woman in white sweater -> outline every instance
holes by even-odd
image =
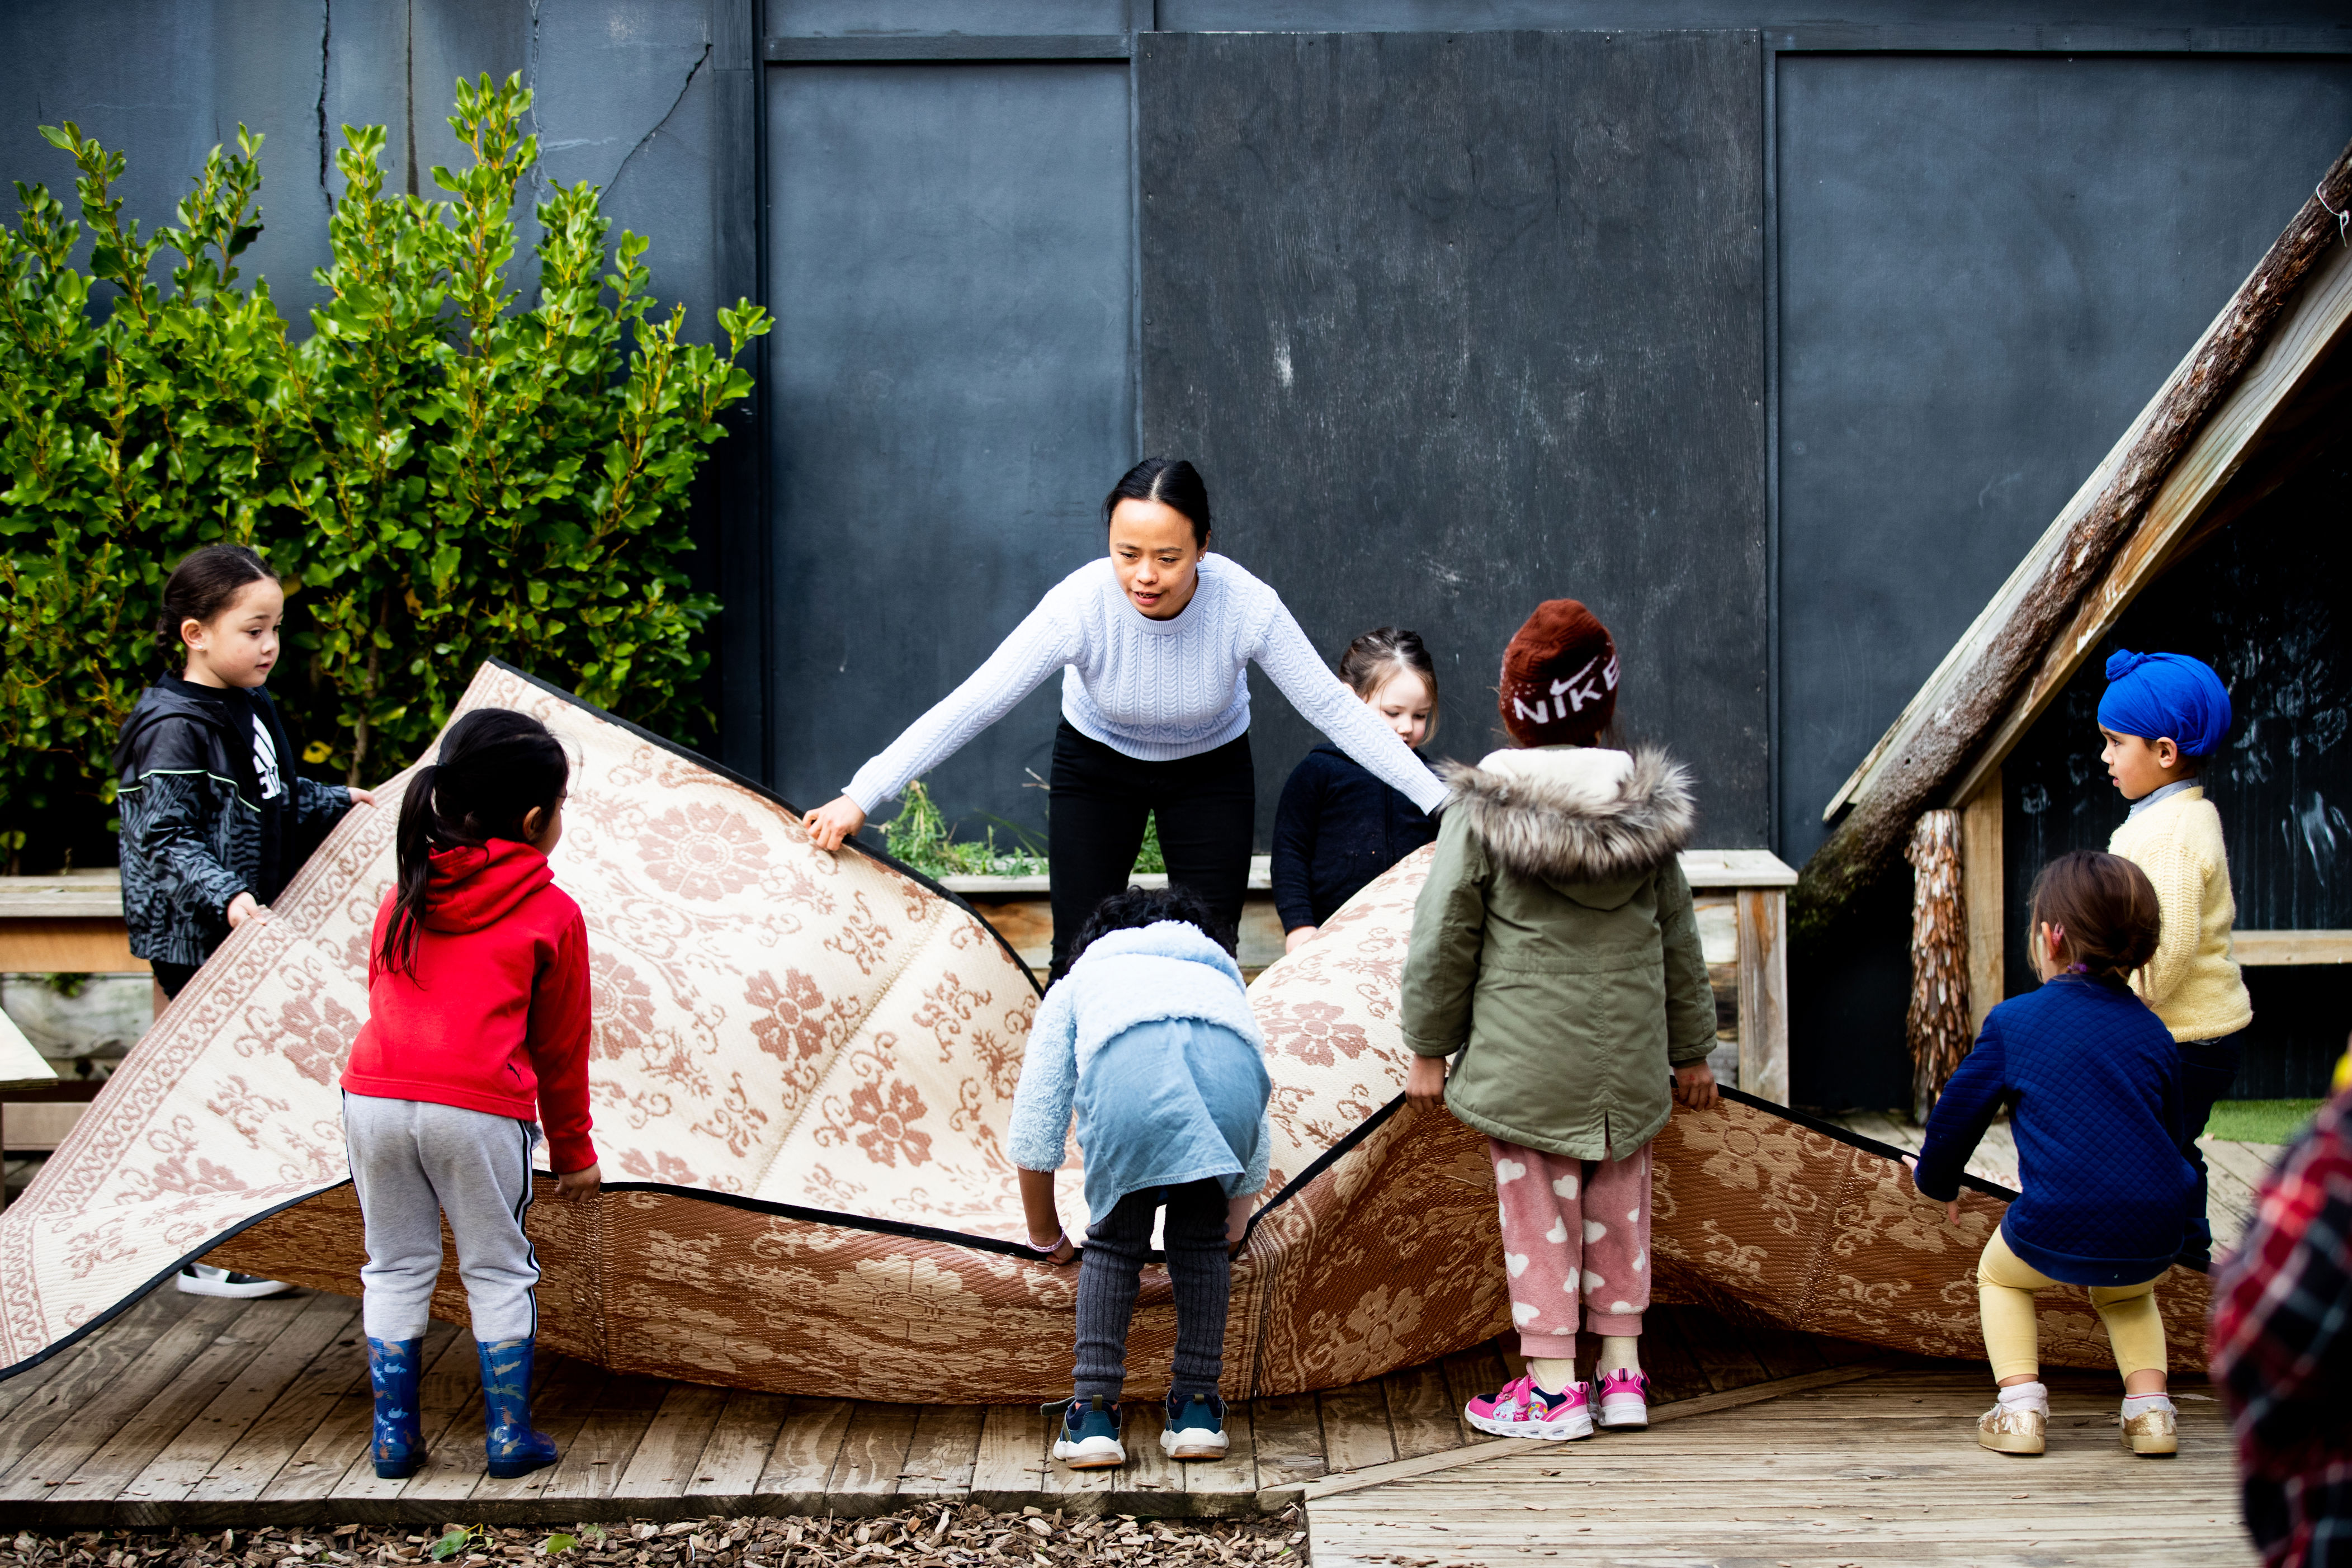
[[[1150,815],[1155,813],[1171,881],[1199,892],[1229,931],[1239,923],[1255,822],[1255,779],[1247,737],[1250,712],[1244,665],[1255,659],[1299,711],[1353,759],[1428,812],[1444,801],[1445,786],[1325,665],[1273,589],[1210,548],[1211,515],[1203,482],[1189,461],[1151,458],[1131,468],[1104,500],[1108,552],[1057,583],[980,668],[858,770],[840,796],[804,817],[814,842],[831,851],[862,827],[870,811],[950,756],[1058,669],[1063,672],[1062,714],[1049,784],[1055,978],[1066,967],[1068,942],[1100,900],[1125,887]]]

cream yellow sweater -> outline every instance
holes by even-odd
[[[2213,1039],[2246,1027],[2253,1018],[2251,1000],[2231,952],[2234,907],[2219,813],[2197,786],[2156,803],[2124,823],[2111,837],[2109,850],[2137,864],[2154,884],[2162,914],[2162,933],[2156,957],[2132,979],[2134,987],[2179,1041]]]

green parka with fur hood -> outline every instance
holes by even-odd
[[[1403,1040],[1419,1056],[1460,1056],[1447,1080],[1446,1103],[1455,1118],[1496,1138],[1570,1158],[1598,1159],[1628,1154],[1661,1131],[1671,1110],[1671,1068],[1704,1059],[1714,1047],[1716,1014],[1687,884],[1676,858],[1696,822],[1688,774],[1662,753],[1562,746],[1496,752],[1475,766],[1446,765],[1450,792],[1428,880],[1419,897],[1403,983]]]

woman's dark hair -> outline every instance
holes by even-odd
[[[1435,735],[1440,711],[1438,687],[1433,662],[1418,632],[1385,626],[1362,634],[1351,642],[1339,663],[1339,677],[1360,697],[1369,701],[1399,668],[1413,672],[1423,681],[1430,702],[1429,735]]]
[[[1121,500],[1152,500],[1171,507],[1191,521],[1197,547],[1206,546],[1212,526],[1212,515],[1203,480],[1189,460],[1157,457],[1146,458],[1129,470],[1106,497],[1102,510],[1103,525],[1108,528],[1116,507]]]
[[[522,841],[525,820],[533,810],[551,810],[566,793],[571,764],[563,747],[540,721],[518,710],[487,707],[468,712],[456,721],[441,742],[438,760],[417,768],[407,785],[398,818],[396,899],[378,958],[390,970],[413,974],[417,935],[426,910],[431,877],[429,857],[435,847],[483,845],[492,838]]]
[[[1189,922],[1230,954],[1236,951],[1233,936],[1218,921],[1204,898],[1191,889],[1173,883],[1157,889],[1132,886],[1102,900],[1089,915],[1072,945],[1068,961],[1073,966],[1087,946],[1099,938],[1116,931],[1140,928],[1165,921]]]
[[[2032,888],[2030,921],[2035,930],[2046,923],[2058,932],[2064,962],[2095,976],[2121,982],[2153,960],[2160,936],[2160,907],[2151,881],[2139,867],[2120,856],[2081,849],[2063,855],[2043,867]]]
[[[272,574],[259,554],[247,545],[215,544],[198,549],[183,559],[167,579],[156,630],[158,647],[166,661],[185,657],[181,629],[186,620],[206,623],[234,602],[240,591],[252,583],[271,578]]]

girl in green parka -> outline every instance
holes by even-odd
[[[1447,771],[1450,792],[1428,880],[1419,897],[1403,985],[1403,1040],[1415,1055],[1405,1091],[1415,1105],[1445,1109],[1490,1138],[1508,1285],[1528,1374],[1468,1404],[1467,1420],[1486,1433],[1556,1440],[1591,1436],[1596,1403],[1602,1427],[1645,1427],[1648,1406],[1637,1342],[1649,1298],[1650,1144],[1677,1101],[1696,1109],[1714,1104],[1715,1010],[1687,886],[1676,858],[1696,822],[1688,774],[1654,750],[1630,753],[1595,745],[1613,712],[1620,668],[1607,629],[1578,601],[1541,604],[1506,651],[1497,705],[1517,747]],[[1593,1390],[1574,1377],[1579,1320],[1602,1341]]]

